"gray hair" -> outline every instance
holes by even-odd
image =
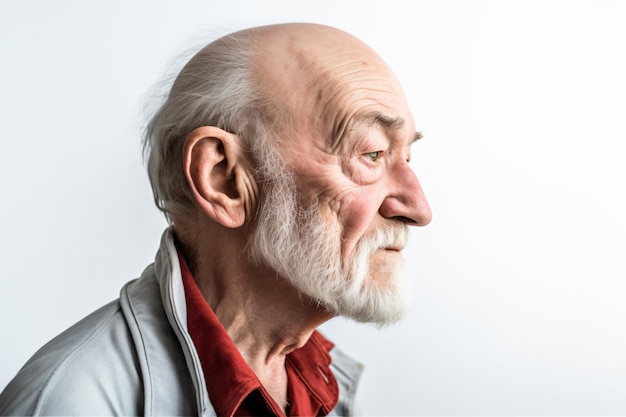
[[[255,72],[256,49],[249,32],[238,32],[217,40],[202,49],[184,67],[175,80],[167,98],[147,125],[143,140],[143,148],[155,202],[171,224],[193,210],[194,204],[182,167],[182,151],[187,135],[199,126],[214,126],[239,136],[243,146],[256,161],[262,161],[267,151],[269,132],[277,121],[278,110],[261,91]]]

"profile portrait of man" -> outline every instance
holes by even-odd
[[[409,165],[412,144],[420,138],[399,82],[381,58],[364,43],[339,29],[315,24],[295,23],[250,28],[224,36],[203,48],[185,65],[145,131],[144,148],[155,202],[169,221],[154,261],[139,278],[125,285],[117,299],[93,313],[38,350],[0,395],[0,415],[353,415],[353,398],[362,367],[315,329],[337,315],[378,326],[394,323],[402,317],[407,305],[408,284],[401,251],[406,247],[410,226],[428,225],[432,214],[417,177]]]

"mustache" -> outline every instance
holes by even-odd
[[[363,239],[362,243],[372,251],[383,249],[401,251],[407,246],[409,239],[409,227],[404,224],[392,224],[381,226],[375,229],[373,233]]]

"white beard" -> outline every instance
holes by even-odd
[[[317,202],[306,208],[299,207],[293,177],[272,167],[270,175],[266,171],[264,178],[271,178],[266,183],[264,198],[260,205],[254,230],[247,250],[252,260],[269,266],[290,283],[307,299],[334,315],[346,316],[360,322],[368,322],[384,325],[396,322],[403,316],[407,306],[410,291],[405,271],[405,260],[397,253],[384,255],[382,261],[376,263],[376,270],[372,270],[372,257],[380,249],[390,247],[403,248],[407,243],[409,232],[407,226],[398,222],[380,227],[369,235],[361,238],[356,245],[353,254],[343,261],[341,254],[341,232],[339,224],[333,228],[327,224],[320,211]]]

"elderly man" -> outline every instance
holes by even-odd
[[[144,142],[155,200],[172,225],[164,234],[155,263],[122,289],[120,298],[84,319],[38,351],[0,396],[0,410],[3,414],[244,415],[351,415],[351,401],[361,368],[315,330],[322,323],[338,315],[383,325],[401,318],[407,293],[400,252],[406,245],[409,225],[426,225],[432,216],[418,180],[409,166],[411,144],[419,137],[398,81],[379,57],[362,42],[337,29],[311,24],[289,24],[255,28],[231,34],[208,45],[190,60],[175,80],[168,98],[149,124]]]

